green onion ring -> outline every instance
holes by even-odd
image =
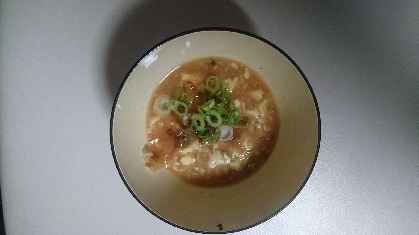
[[[215,128],[220,126],[222,123],[222,118],[220,114],[215,110],[210,110],[207,116],[206,115],[206,120],[210,126],[215,127]],[[213,118],[214,116],[216,119],[216,120],[214,123]]]
[[[166,95],[161,95],[157,97],[154,103],[154,111],[160,116],[165,116],[169,115],[171,111],[170,106],[171,108],[170,101],[170,97]]]
[[[197,131],[201,131],[204,130],[205,126],[205,122],[202,116],[198,114],[194,114],[191,116],[191,120],[193,127],[194,125]]]
[[[217,77],[215,76],[211,76],[209,77],[208,77],[205,83],[205,88],[211,92],[212,93],[213,93],[219,90],[221,86],[220,82],[219,82]]]
[[[187,104],[181,101],[176,101],[178,100],[174,101],[174,103],[172,107],[172,110],[180,117],[182,117],[186,115],[188,111],[188,106],[186,105]]]

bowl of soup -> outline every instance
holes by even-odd
[[[229,233],[253,227],[273,217],[288,205],[303,188],[313,170],[320,144],[320,115],[315,96],[306,76],[293,60],[277,46],[259,36],[238,30],[222,28],[207,28],[184,32],[167,39],[152,48],[135,63],[123,81],[116,96],[111,115],[111,146],[115,164],[123,182],[139,204],[162,221],[184,230],[207,233]]]

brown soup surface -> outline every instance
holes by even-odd
[[[279,112],[272,92],[268,85],[255,71],[239,61],[223,57],[204,57],[185,62],[168,74],[155,89],[149,101],[146,117],[146,132],[148,142],[143,150],[143,158],[145,166],[154,171],[165,169],[178,178],[193,185],[205,187],[218,187],[232,185],[247,178],[258,170],[266,162],[276,143],[279,130]]]

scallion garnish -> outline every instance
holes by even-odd
[[[188,112],[188,107],[185,102],[181,101],[175,100],[172,105],[172,110],[180,117],[181,117],[185,116]]]
[[[215,110],[210,110],[206,116],[206,120],[210,126],[215,127],[213,128],[219,127],[222,123],[222,118],[220,114]]]
[[[181,101],[185,101],[185,97],[186,93],[185,89],[181,88],[179,88],[175,90],[172,96],[173,101],[174,100]]]
[[[208,90],[213,93],[217,92],[220,89],[221,85],[216,76],[211,76],[206,79],[205,86],[204,88]]]
[[[204,95],[195,99],[203,99],[205,96],[204,100],[200,100],[201,105],[196,107],[196,112],[188,114],[189,108],[187,104],[191,104],[195,102],[189,102],[186,98],[186,91],[182,88],[177,88],[172,94],[170,102],[170,109],[178,116],[183,119],[187,114],[188,120],[190,116],[190,122],[183,122],[187,127],[183,134],[180,137],[180,146],[185,148],[188,144],[188,134],[195,133],[200,140],[202,144],[215,143],[219,141],[221,136],[220,126],[224,127],[221,130],[225,131],[228,126],[230,128],[227,137],[221,138],[224,140],[230,140],[233,132],[233,128],[243,128],[240,126],[234,126],[240,121],[242,117],[241,113],[229,96],[228,90],[222,85],[216,76],[209,76],[205,81],[202,92]],[[167,98],[163,101],[158,102],[158,107],[164,109],[164,105],[168,103]]]
[[[204,118],[202,115],[198,114],[197,115],[196,113],[191,116],[192,128],[193,126],[196,130],[197,131],[203,131],[205,127],[205,123]]]

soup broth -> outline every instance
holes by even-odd
[[[279,128],[279,112],[273,95],[269,87],[261,77],[252,69],[240,62],[229,58],[219,57],[193,59],[182,64],[167,75],[155,89],[149,101],[146,117],[146,133],[148,142],[143,149],[143,158],[145,166],[154,171],[165,169],[175,176],[186,182],[197,186],[210,187],[216,187],[227,186],[241,181],[256,172],[267,160],[277,140]]]

